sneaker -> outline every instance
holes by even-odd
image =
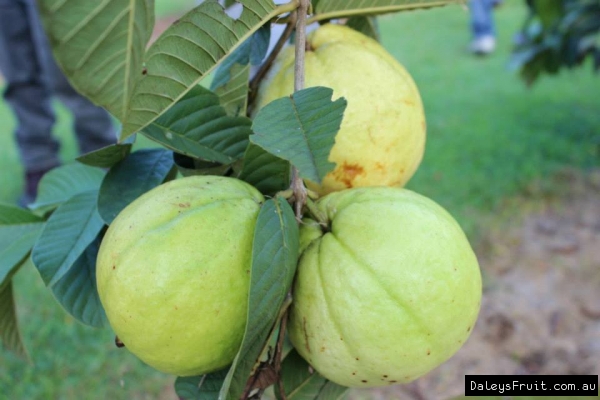
[[[477,55],[487,55],[491,53],[495,50],[496,45],[496,41],[494,37],[489,35],[485,36],[479,37],[473,40],[470,46],[470,51]]]

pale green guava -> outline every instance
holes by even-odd
[[[122,211],[110,226],[101,244],[97,264],[97,283],[99,295],[112,328],[128,350],[148,364],[161,371],[181,376],[197,375],[217,370],[231,363],[240,347],[246,323],[253,234],[263,196],[251,186],[233,178],[207,176],[194,176],[173,181],[162,185],[141,196]]]
[[[478,262],[464,233],[452,217],[432,200],[405,189],[383,187],[351,189],[330,194],[319,200],[316,205],[330,219],[329,229],[324,232],[312,221],[301,227],[305,241],[312,239],[304,251],[299,262],[289,323],[290,338],[297,351],[319,372],[333,382],[350,387],[370,387],[409,382],[425,374],[451,357],[466,341],[475,323],[480,307],[482,286]]]
[[[310,188],[322,194],[353,187],[376,186],[402,186],[412,177],[423,157],[426,134],[426,125],[423,107],[419,92],[412,78],[402,65],[376,41],[348,27],[328,23],[309,35],[305,64],[306,87],[327,86],[334,90],[334,98],[345,97],[348,102],[343,121],[328,159],[336,164],[336,168],[325,177],[321,185],[307,182]],[[276,99],[290,95],[294,86],[294,47],[288,47],[281,52],[259,89],[256,111]]]

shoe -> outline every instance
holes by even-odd
[[[496,41],[494,37],[489,35],[485,36],[479,37],[473,40],[470,46],[470,51],[477,55],[487,55],[491,53],[495,50],[496,45]]]
[[[44,175],[53,168],[43,169],[45,170],[35,171],[30,171],[26,172],[25,177],[25,189],[23,193],[18,200],[18,205],[21,207],[26,208],[35,201],[37,195],[39,183]]]

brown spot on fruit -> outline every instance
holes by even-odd
[[[303,329],[305,341],[305,345],[306,349],[309,353],[311,353],[311,349],[310,348],[308,334],[306,326],[307,323],[306,318],[303,318]]]
[[[467,329],[467,332],[470,332],[471,328],[471,327],[470,325]]]
[[[361,380],[361,382],[365,383],[369,382],[366,380]]]
[[[430,355],[431,354],[431,350],[428,349],[427,351],[427,355]]]
[[[323,352],[321,353],[325,352],[326,349],[323,345],[320,350],[320,352]]]
[[[125,347],[124,343],[117,337],[119,336],[115,336],[115,340],[114,340],[116,347],[121,348]]]
[[[116,269],[116,265],[114,264],[113,263],[112,269],[115,270]]]
[[[345,162],[338,168],[333,172],[335,179],[341,182],[348,188],[353,188],[353,182],[357,176],[364,174],[364,169],[361,165],[357,164],[349,164]]]
[[[352,375],[356,375],[356,372],[352,372]]]
[[[359,359],[360,358],[356,357],[356,360],[359,361]]]
[[[395,380],[390,380],[389,383],[397,383],[397,381]]]
[[[375,168],[381,171],[384,171],[385,170],[385,166],[381,163],[380,162],[376,162],[375,164]]]
[[[388,375],[383,375],[383,378],[388,378]]]
[[[191,206],[190,202],[186,202],[184,203],[180,203],[177,205],[181,208],[190,208]]]

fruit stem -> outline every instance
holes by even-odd
[[[307,207],[312,217],[315,218],[320,225],[327,230],[329,229],[329,221],[326,214],[319,210],[314,201],[309,197],[307,200]]]
[[[295,44],[295,59],[294,92],[304,89],[305,81],[305,65],[306,43],[306,25],[307,15],[310,5],[310,0],[300,0],[299,7],[297,13]],[[291,189],[293,190],[295,199],[295,208],[296,218],[300,223],[302,216],[302,211],[307,199],[307,190],[297,168],[292,167],[291,180]]]

